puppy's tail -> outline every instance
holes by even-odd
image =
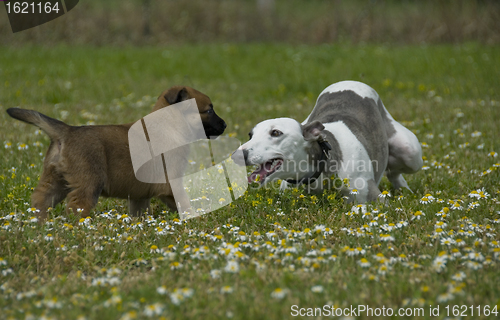
[[[36,111],[18,108],[10,108],[6,110],[9,115],[14,118],[36,126],[43,130],[50,138],[54,140],[58,140],[62,134],[68,130],[70,126],[61,121],[51,118],[43,114]]]

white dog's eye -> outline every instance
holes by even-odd
[[[273,137],[277,137],[283,134],[281,131],[275,129],[271,131],[270,134]]]

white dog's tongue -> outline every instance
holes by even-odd
[[[256,181],[258,175],[260,177],[259,181],[262,183],[265,179],[267,175],[270,171],[272,166],[272,161],[269,161],[261,165],[252,173],[250,175],[248,178],[248,183],[252,183]]]

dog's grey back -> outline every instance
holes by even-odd
[[[372,162],[378,164],[378,168],[374,168],[376,180],[380,179],[386,167],[389,152],[387,138],[394,134],[394,129],[389,119],[390,115],[388,114],[377,93],[372,88],[365,84],[353,81],[344,81],[335,84],[325,89],[320,95],[313,110],[304,123],[311,122],[317,120],[324,124],[332,124],[340,121],[344,123],[365,148]],[[337,135],[335,139],[340,140],[343,138]],[[329,125],[325,125],[326,129],[328,130]]]

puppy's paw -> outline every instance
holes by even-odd
[[[188,208],[188,209],[181,213],[180,211],[179,213],[180,219],[183,220],[189,219],[201,216],[202,215],[206,212],[205,211],[201,209],[197,210],[195,210],[191,207]]]

